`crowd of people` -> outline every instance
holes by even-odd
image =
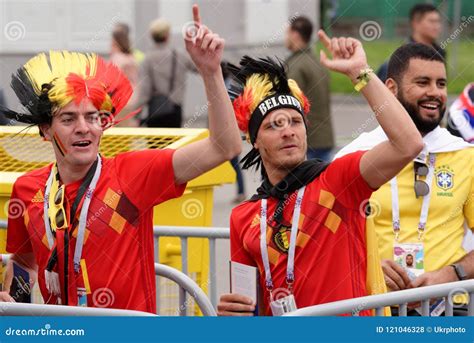
[[[437,36],[426,33],[439,24],[439,11],[430,5],[416,5],[410,13],[411,40],[397,49],[377,74],[368,64],[363,44],[353,37],[329,37],[322,29],[316,32],[324,48],[316,58],[311,45],[313,25],[306,17],[292,18],[284,42],[291,54],[285,62],[275,57],[258,58],[243,56],[237,65],[222,60],[225,41],[201,22],[198,5],[193,6],[193,19],[198,29],[195,36],[184,38],[187,56],[169,47],[170,24],[161,18],[152,23],[149,30],[156,47],[143,56],[131,46],[128,26],[119,23],[113,30],[110,62],[96,55],[63,51],[38,54],[14,73],[11,86],[25,110],[19,112],[1,105],[0,110],[6,118],[39,128],[40,136],[51,143],[56,162],[17,178],[10,199],[25,203],[23,216],[8,217],[7,248],[13,262],[36,276],[45,303],[96,307],[92,293],[105,286],[115,294],[111,307],[156,313],[152,217],[154,206],[183,194],[187,182],[231,159],[239,176],[240,167],[258,172],[263,181],[251,199],[240,198],[230,217],[231,261],[258,268],[259,302],[239,293],[222,294],[217,309],[220,316],[279,315],[293,309],[357,297],[474,278],[474,250],[465,237],[474,230],[474,178],[473,113],[474,87],[471,83],[450,108],[448,121],[462,123],[453,132],[439,126],[447,109],[447,79],[445,53],[436,44]],[[128,126],[181,127],[185,71],[200,74],[208,101],[209,137],[178,149],[153,149],[124,153],[111,158],[101,157],[99,147],[103,132],[111,122]],[[343,74],[372,109],[379,125],[374,131],[364,133],[333,156],[335,146],[330,106],[328,71]],[[252,149],[241,159],[236,158],[242,151],[242,133]],[[92,224],[87,217],[98,208],[107,209]],[[7,284],[0,301],[15,301]],[[443,313],[442,301],[432,305],[432,313]],[[129,116],[148,105],[148,115]],[[362,309],[359,315],[372,315],[372,311]],[[415,304],[409,314],[418,315]],[[11,269],[7,270],[7,280],[12,280]],[[237,195],[244,194],[242,182]],[[459,306],[461,316],[467,307]]]

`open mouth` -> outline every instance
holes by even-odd
[[[434,110],[438,110],[441,106],[441,104],[437,101],[426,101],[419,103],[419,106],[425,109],[433,111]]]
[[[73,146],[78,147],[87,147],[93,143],[89,140],[80,140],[82,141],[77,141],[72,144]]]

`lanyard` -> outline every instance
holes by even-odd
[[[79,223],[74,255],[74,267],[75,273],[79,271],[86,226],[88,209],[91,201],[92,195],[101,173],[102,162],[100,157],[98,154],[97,166],[92,179],[85,193],[85,197],[79,218]],[[47,181],[45,193],[44,210],[44,223],[49,247],[52,249],[54,244],[54,239],[48,215],[50,191],[56,168],[53,167]],[[72,217],[75,213],[71,213]],[[72,218],[70,218],[71,222],[72,224]]]
[[[428,174],[426,178],[426,182],[430,188],[429,193],[423,197],[422,208],[421,207],[420,217],[417,230],[418,230],[418,239],[422,241],[423,234],[425,229],[428,216],[429,206],[432,190],[432,182],[434,174],[435,162],[436,156],[432,152],[429,156],[429,169]],[[393,229],[395,236],[395,240],[398,241],[400,232],[400,219],[399,198],[398,191],[397,178],[395,177],[390,180],[392,200],[392,223]]]
[[[294,260],[297,234],[303,196],[306,187],[304,186],[298,190],[293,213],[291,233],[289,245],[288,256],[286,279],[288,285],[290,288],[294,281]],[[271,274],[266,240],[267,218],[267,199],[262,199],[261,202],[260,229],[261,232],[260,237],[260,246],[263,263],[265,271],[266,287],[270,292],[273,288],[273,283]]]

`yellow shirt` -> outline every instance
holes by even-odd
[[[428,217],[423,239],[424,247],[425,271],[432,271],[453,263],[464,257],[467,253],[462,246],[465,219],[469,228],[474,231],[474,148],[469,148],[452,152],[436,154],[435,171],[432,183],[430,187],[431,196]],[[400,243],[418,243],[418,235],[417,230],[423,197],[416,198],[414,190],[414,163],[410,162],[397,176],[400,213]],[[392,226],[392,202],[390,182],[388,182],[372,195],[371,200],[374,216],[367,219],[368,229],[374,229],[378,238],[379,252],[381,259],[393,259],[393,246],[395,239]],[[425,180],[425,176],[419,178]]]

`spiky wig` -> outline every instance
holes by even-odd
[[[310,105],[308,100],[294,80],[287,78],[284,65],[280,60],[276,61],[269,57],[256,60],[248,56],[244,56],[240,62],[240,67],[229,64],[228,69],[237,83],[232,86],[229,91],[233,104],[235,114],[240,130],[246,134],[252,144],[256,141],[258,130],[266,115],[273,110],[280,108],[294,108],[304,116],[310,111]],[[260,166],[261,160],[259,153],[256,149],[252,149],[242,160],[244,170],[254,165]]]
[[[64,107],[73,101],[78,104],[87,97],[101,113],[101,120],[104,127],[104,121],[110,123],[110,118],[114,118],[126,105],[132,94],[132,88],[130,82],[116,65],[106,62],[96,54],[86,54],[64,51],[50,51],[49,56],[44,53],[40,53],[31,59],[12,76],[11,85],[20,102],[27,111],[22,113],[4,108],[0,109],[7,117],[24,123],[33,125],[50,124],[55,111]]]

